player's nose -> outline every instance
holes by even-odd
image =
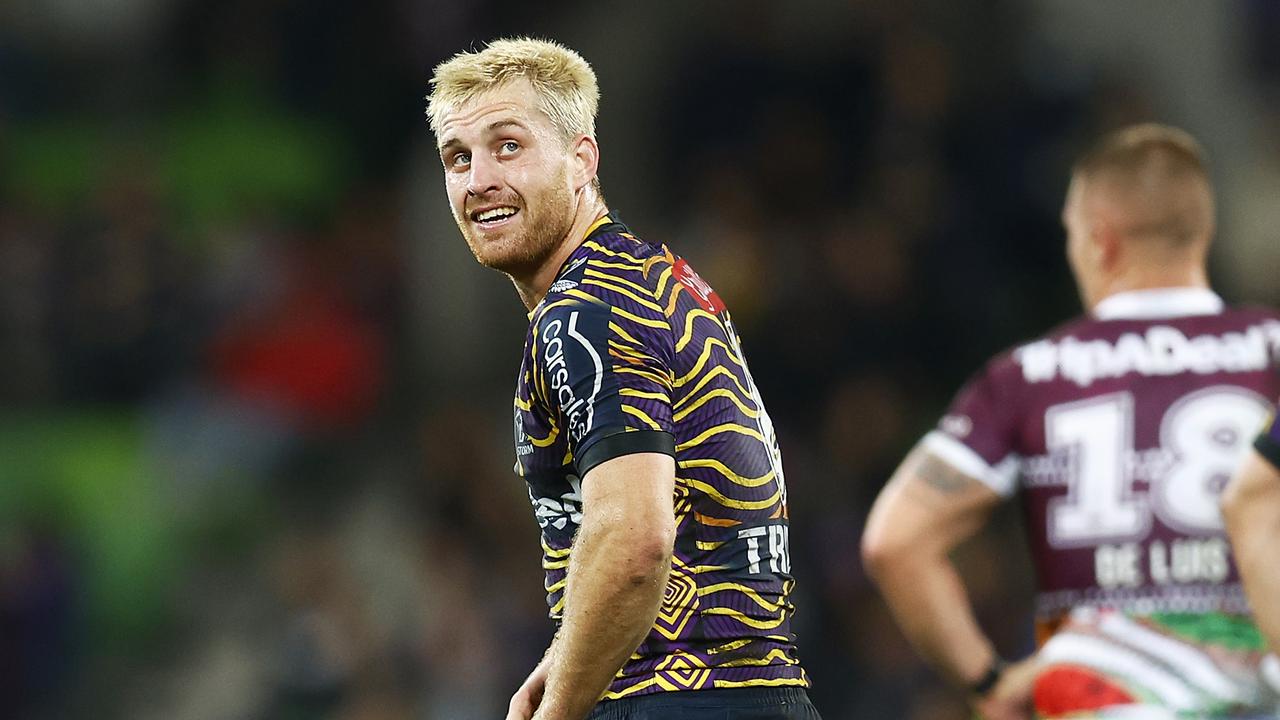
[[[469,194],[474,196],[483,195],[500,189],[501,179],[498,163],[490,157],[473,157],[468,178],[467,190]]]

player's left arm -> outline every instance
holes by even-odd
[[[673,499],[675,470],[673,457],[660,453],[639,453],[616,457],[592,468],[582,482],[582,523],[573,546],[569,567],[563,623],[550,652],[545,691],[534,720],[579,720],[585,717],[603,694],[618,671],[644,639],[656,620],[667,582],[675,535]]]
[[[1276,549],[1280,547],[1280,469],[1258,451],[1251,451],[1224,491],[1222,499],[1223,518],[1234,549],[1235,559],[1258,624],[1273,651],[1280,653],[1280,576],[1276,564]]]

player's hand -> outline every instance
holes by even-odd
[[[1033,706],[1033,694],[1034,684],[1040,668],[1034,656],[1007,666],[995,686],[984,696],[973,698],[971,702],[973,709],[982,720],[1030,720],[1034,717]]]
[[[505,720],[531,720],[542,701],[550,665],[550,653],[547,653],[511,698]]]

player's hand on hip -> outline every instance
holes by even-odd
[[[531,720],[542,701],[550,665],[550,652],[547,656],[543,658],[511,698],[505,720]]]
[[[973,709],[982,720],[1030,720],[1034,718],[1033,705],[1033,694],[1034,684],[1040,668],[1034,656],[1006,666],[995,686],[984,696],[976,697],[971,701]]]

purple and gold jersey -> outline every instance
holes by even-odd
[[[1048,627],[1074,607],[1103,607],[1140,615],[1156,613],[1248,612],[1218,510],[1218,494],[1262,425],[1279,390],[1280,317],[1268,310],[1229,309],[1210,291],[1186,288],[1132,292],[1113,296],[1098,305],[1092,316],[1073,321],[1043,338],[996,357],[963,388],[937,429],[922,441],[931,451],[1008,498],[1021,489],[1021,505],[1038,578],[1037,615]]]
[[[674,506],[677,529],[670,577],[661,610],[647,637],[617,675],[604,698],[611,699],[667,691],[759,686],[808,686],[808,680],[797,659],[790,619],[792,612],[786,493],[780,455],[771,423],[750,374],[728,312],[712,288],[667,248],[635,238],[625,227],[607,217],[597,222],[563,266],[544,300],[533,310],[515,399],[516,471],[526,482],[541,533],[550,616],[561,620],[573,538],[581,520],[581,483],[593,467],[612,458],[636,452],[663,452],[676,458]]]

